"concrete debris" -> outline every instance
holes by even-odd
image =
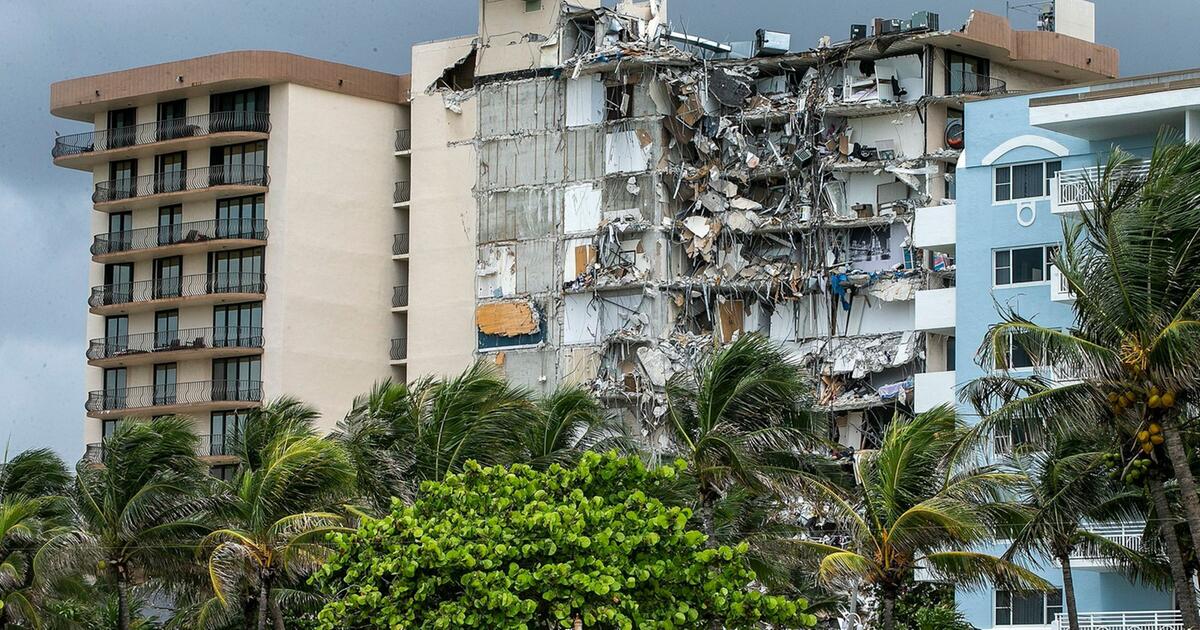
[[[920,332],[905,331],[878,335],[858,337],[834,337],[826,339],[813,339],[800,344],[794,355],[797,360],[815,367],[818,374],[829,375],[848,375],[856,379],[888,369],[903,367],[916,359],[923,336]]]

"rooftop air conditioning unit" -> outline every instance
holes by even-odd
[[[762,29],[756,30],[755,47],[755,51],[757,56],[786,54],[790,48],[790,34]]]

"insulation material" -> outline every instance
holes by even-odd
[[[532,334],[540,331],[540,316],[535,306],[527,300],[515,301],[491,302],[479,304],[475,312],[476,325],[480,333],[505,337],[513,337]]]
[[[566,187],[563,194],[564,205],[563,224],[565,233],[594,231],[600,223],[601,213],[601,191],[590,184],[581,184]]]
[[[483,299],[504,297],[514,295],[516,288],[516,258],[513,246],[509,245],[482,246],[479,251],[479,259],[476,266],[477,286],[477,298]]]
[[[591,239],[572,239],[563,242],[563,282],[570,282],[576,279],[581,275],[591,271],[597,260],[597,250]]]
[[[727,300],[718,304],[718,320],[722,341],[726,343],[730,342],[736,334],[744,333],[745,323],[745,306],[743,300]]]
[[[629,130],[611,133],[605,135],[605,173],[609,174],[625,172],[638,172],[648,170],[650,163],[652,141],[648,133],[643,130]]]
[[[594,74],[566,80],[566,127],[574,127],[598,124],[604,121],[604,109],[605,89],[602,76],[598,74]]]

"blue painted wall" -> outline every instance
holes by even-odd
[[[1052,214],[1049,197],[1031,202],[1036,213],[1031,224],[1023,227],[1017,220],[1018,203],[993,203],[993,167],[1039,160],[1061,159],[1063,170],[1090,167],[1102,162],[1114,145],[1137,154],[1146,154],[1155,139],[1140,137],[1091,142],[1029,125],[1028,95],[992,99],[966,104],[966,157],[957,172],[956,379],[960,386],[986,373],[976,362],[975,355],[988,327],[999,320],[996,304],[1014,307],[1018,313],[1041,324],[1056,327],[1069,327],[1074,319],[1070,303],[1051,301],[1049,282],[994,288],[993,251],[1001,248],[1054,244],[1062,241],[1062,215]],[[1132,584],[1115,572],[1097,569],[1073,570],[1077,603],[1081,612],[1155,610],[1171,609],[1172,594]],[[972,591],[961,590],[955,594],[959,608],[978,629],[993,628],[993,593],[991,588]],[[1055,153],[1041,146],[1021,146],[994,157],[994,163],[984,166],[981,162],[1000,145],[1026,135],[1050,140]],[[1031,568],[1053,584],[1062,585],[1061,570],[1049,559]],[[1040,97],[1081,92],[1079,88],[1036,94]],[[972,409],[960,405],[960,410],[969,420],[974,418]],[[989,553],[1003,553],[1003,547],[992,546]]]

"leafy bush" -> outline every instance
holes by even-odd
[[[554,623],[568,629],[578,616],[584,628],[664,630],[721,627],[731,630],[758,628],[767,622],[780,629],[813,626],[816,618],[805,612],[806,602],[764,594],[752,586],[756,575],[747,567],[745,545],[708,548],[703,533],[686,529],[691,510],[667,506],[655,498],[684,467],[680,464],[648,471],[638,459],[589,453],[571,470],[555,464],[543,473],[524,465],[484,468],[470,462],[463,473],[450,475],[442,482],[427,482],[413,505],[394,503],[390,516],[365,522],[356,532],[331,535],[337,554],[312,579],[333,599],[318,616],[320,628],[545,628]]]

